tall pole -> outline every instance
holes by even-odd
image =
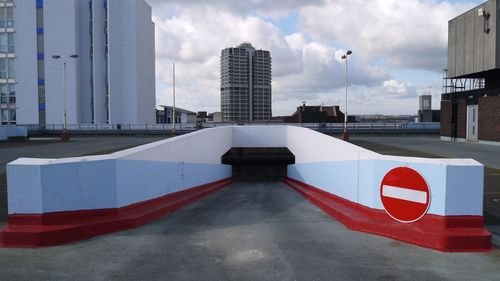
[[[66,58],[64,58],[63,66],[64,70],[64,76],[63,74],[64,84],[64,118],[63,133],[67,133],[67,71],[66,62]]]
[[[176,111],[175,100],[175,63],[173,63],[173,103],[172,120],[173,128],[172,135],[175,136],[175,129],[176,119],[175,121],[176,116],[175,111]]]
[[[345,59],[345,109],[344,128],[344,133],[347,133],[347,128],[348,110],[348,100],[347,102],[348,96],[348,57],[346,54]]]
[[[61,59],[63,59],[63,70],[64,98],[64,102],[63,123],[63,132],[61,136],[61,140],[65,141],[69,141],[69,135],[67,131],[67,60],[68,56],[63,56],[56,54],[51,57],[56,60]],[[77,54],[73,54],[68,57],[74,59],[75,59],[79,58]]]
[[[348,56],[352,54],[352,50],[349,50],[340,58],[345,59],[345,108],[344,127],[344,131],[342,135],[342,139],[345,141],[349,141],[349,134],[347,129],[348,111]]]

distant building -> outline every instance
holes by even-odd
[[[223,122],[223,120],[222,113],[220,112],[216,112],[212,113],[212,121],[215,122]]]
[[[175,107],[175,124],[196,124],[197,120],[197,113],[180,108]],[[163,110],[156,110],[156,116],[157,124],[173,124],[173,106],[161,106]]]
[[[205,111],[199,111],[197,114],[197,123],[201,125],[202,123],[213,122],[222,122],[222,116],[221,112],[218,112],[208,113]]]
[[[282,118],[284,123],[343,123],[345,115],[342,111],[341,113],[339,106],[307,106],[304,104],[296,108],[298,109],[290,116],[286,116]]]
[[[490,0],[449,21],[448,26],[448,68],[444,71],[443,92],[441,100],[441,137],[445,140],[465,140],[475,142],[500,142],[500,44],[500,32],[498,28],[500,24],[500,0]]]
[[[151,7],[143,0],[2,0],[0,6],[0,124],[62,124],[64,120],[64,112],[66,107],[68,124],[139,124],[154,123],[155,89],[155,50],[154,25],[151,19]],[[65,99],[63,65],[65,61],[67,72],[67,95]],[[59,55],[60,59],[54,59],[52,55]]]
[[[270,120],[272,116],[271,99],[271,59],[270,52],[265,50],[256,50],[250,43],[244,43],[237,47],[224,49],[221,53],[221,108],[223,121],[251,122],[256,121],[265,121]]]
[[[417,122],[439,122],[440,120],[440,110],[432,110],[432,95],[423,95],[419,96],[419,109],[417,118]]]
[[[398,124],[412,123],[419,118],[415,115],[390,115],[375,114],[371,115],[363,115],[349,116],[348,121],[350,124],[351,122],[351,118],[354,117],[354,122],[359,123],[400,123]]]

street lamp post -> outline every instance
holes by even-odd
[[[64,141],[69,141],[70,137],[68,132],[67,131],[67,76],[66,57],[56,54],[51,57],[56,60],[63,58],[63,65],[64,95],[64,114],[63,127],[63,131],[61,136],[61,140]],[[74,54],[69,56],[70,58],[74,59],[78,58],[78,55]]]
[[[172,132],[172,136],[175,136],[176,134],[175,128],[176,122],[175,117],[176,119],[176,115],[175,110],[176,112],[175,97],[175,63],[173,63],[173,102],[172,119],[172,125],[173,123]]]
[[[352,50],[348,50],[341,58],[345,60],[345,108],[344,127],[344,131],[342,135],[342,139],[345,141],[349,141],[349,134],[347,128],[347,124],[348,114],[347,110],[348,100],[348,94],[347,96],[348,90],[348,56],[352,54]]]

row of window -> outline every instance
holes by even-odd
[[[14,84],[0,84],[0,124],[4,125],[9,124],[16,124],[16,93]],[[15,79],[14,62],[14,58],[0,58],[0,79]],[[2,32],[0,35],[0,53],[5,53],[14,54],[14,33],[10,32]],[[3,5],[0,9],[0,28],[13,28],[14,26],[13,6],[7,7]],[[13,3],[13,0],[0,0],[0,4]]]
[[[39,84],[38,85],[38,108],[39,124],[46,124],[45,98],[45,84],[40,82],[45,80],[45,62],[43,56],[39,56],[37,63],[37,72]],[[36,17],[37,39],[37,54],[44,54],[44,37],[43,30],[44,26],[43,23],[44,19],[43,6],[43,1],[37,0],[36,3]]]

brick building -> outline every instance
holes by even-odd
[[[344,113],[340,111],[339,106],[307,106],[304,104],[296,108],[298,109],[290,116],[286,116],[282,118],[283,122],[288,123],[344,123]]]
[[[498,15],[500,0],[491,0],[449,21],[448,46],[448,69],[444,71],[443,86],[443,91],[441,103],[441,139],[446,140],[459,140],[477,142],[500,142],[500,37],[497,30],[500,25]]]

